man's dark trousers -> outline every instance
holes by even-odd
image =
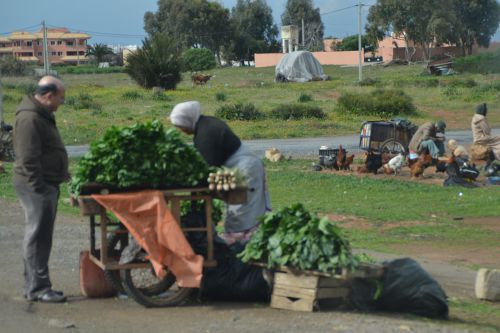
[[[25,183],[15,183],[14,188],[21,203],[24,209],[26,222],[23,246],[24,272],[24,288],[25,294],[28,299],[35,299],[53,286],[50,281],[48,265],[52,244],[53,233],[59,195],[59,186],[45,184],[41,192],[36,192]]]

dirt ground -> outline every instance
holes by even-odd
[[[29,303],[22,298],[22,257],[21,252],[24,222],[22,210],[18,203],[0,199],[0,283],[0,333],[19,332],[121,332],[278,332],[422,332],[497,332],[496,328],[488,324],[460,320],[452,316],[450,321],[436,321],[419,319],[402,315],[384,314],[363,314],[350,312],[332,311],[309,313],[302,313],[270,309],[267,304],[245,303],[192,303],[183,307],[146,309],[129,299],[116,298],[90,299],[81,296],[79,285],[79,252],[88,247],[88,222],[83,218],[60,215],[56,225],[52,255],[50,264],[52,280],[56,289],[64,290],[70,300],[64,304],[51,304]],[[418,254],[417,258],[424,266],[443,286],[451,297],[471,297],[475,271],[452,264],[441,258],[427,258],[417,249],[409,249],[401,253],[407,255]],[[471,221],[496,229],[498,226],[491,221]],[[381,259],[396,257],[378,253],[369,253]]]

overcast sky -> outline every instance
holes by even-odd
[[[92,37],[90,44],[98,43],[117,44],[127,45],[132,44],[140,45],[145,35],[143,28],[143,19],[145,11],[157,11],[157,0],[5,0],[1,0],[0,11],[0,35],[8,34],[12,31],[22,29],[30,31],[39,30],[41,23],[44,19],[49,27],[67,27],[74,31],[88,32]],[[321,13],[325,13],[322,17],[325,28],[325,36],[343,37],[357,33],[357,8],[342,9],[356,5],[358,0],[314,0],[315,6],[319,7]],[[267,0],[268,4],[272,7],[275,24],[281,25],[281,18],[287,0]],[[236,0],[219,0],[225,7],[230,8],[235,5]],[[366,5],[373,5],[377,0],[365,0],[361,2]],[[368,7],[364,7],[363,12],[363,28],[364,26]],[[494,39],[500,41],[500,34],[498,30]]]

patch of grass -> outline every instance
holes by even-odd
[[[237,103],[233,105],[225,105],[219,108],[215,112],[215,116],[223,119],[232,120],[248,121],[262,119],[264,118],[264,114],[257,109],[253,103],[247,103],[245,104],[241,103]]]
[[[449,299],[450,315],[450,319],[454,321],[460,321],[469,324],[473,324],[493,329],[496,331],[500,330],[500,305],[496,303],[471,299],[451,298]]]
[[[311,95],[306,93],[302,93],[299,95],[298,102],[303,103],[309,102],[313,101],[313,99]]]
[[[143,96],[139,91],[133,90],[127,90],[129,91],[125,91],[122,95],[123,98],[129,100],[133,100],[142,99],[143,97]]]
[[[215,96],[216,101],[221,102],[222,102],[226,101],[227,97],[227,95],[223,92],[217,92]]]
[[[273,109],[270,113],[270,117],[275,119],[286,120],[292,120],[309,119],[313,118],[318,119],[322,119],[326,118],[326,114],[320,107],[308,105],[294,104],[282,104]]]

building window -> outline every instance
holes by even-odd
[[[73,44],[73,41],[66,41],[66,45],[69,46],[73,46],[74,42]]]
[[[21,46],[21,45],[20,41],[15,41],[14,44],[14,46],[19,46],[17,47]]]
[[[75,51],[68,51],[67,54],[67,56],[73,56],[77,55],[77,52]]]
[[[27,45],[28,47],[32,47],[33,45],[32,41],[27,41]]]
[[[5,46],[6,48],[6,44],[2,43],[0,43],[0,47],[4,48]]]
[[[42,52],[38,52],[37,55],[38,57],[42,57],[43,55],[43,53]]]
[[[79,51],[79,55],[85,55],[85,52],[83,51]]]
[[[58,57],[59,56],[63,56],[63,52],[59,52],[61,51],[57,52]]]
[[[57,43],[54,41],[50,41],[50,45],[54,45]]]
[[[79,43],[79,45],[85,45],[85,40],[80,40]]]
[[[51,56],[57,56],[57,52],[52,51],[51,54]]]
[[[41,43],[38,39],[37,41],[37,46],[40,46],[41,44]]]
[[[62,45],[62,41],[58,40],[60,41],[57,41],[57,45]]]

